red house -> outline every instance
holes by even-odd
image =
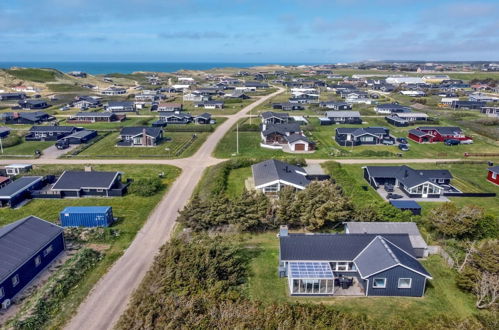
[[[472,138],[465,135],[463,131],[458,127],[419,127],[408,132],[408,138],[416,142],[421,143],[427,143],[444,142],[445,140],[452,139],[461,141],[468,140],[472,140]]]
[[[495,167],[488,168],[488,171],[487,180],[497,185],[499,185],[499,166],[493,166]]]

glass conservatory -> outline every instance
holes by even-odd
[[[334,290],[334,275],[329,262],[288,262],[288,277],[290,293],[294,295],[311,295],[318,294],[322,295],[329,294],[333,294]]]

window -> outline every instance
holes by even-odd
[[[43,256],[47,256],[49,254],[53,251],[53,246],[51,245],[47,247],[43,252]]]
[[[97,192],[103,192],[105,190],[101,189],[97,189]]]
[[[5,296],[5,292],[3,287],[0,287],[0,299],[4,297]]]
[[[41,263],[41,257],[39,256],[37,256],[34,261],[35,261],[35,266],[38,267]]]
[[[348,269],[348,263],[346,262],[338,262],[337,265],[337,269],[335,270],[340,271],[347,271]]]
[[[86,188],[82,190],[85,192],[90,192],[90,189]]]
[[[443,179],[438,179],[438,183],[443,183],[446,181]]]
[[[12,279],[12,286],[15,287],[19,284],[19,276],[17,273]]]
[[[412,284],[412,279],[410,278],[400,278],[398,281],[398,288],[402,289],[407,288],[411,288]]]
[[[491,174],[492,179],[496,179],[497,177],[497,173],[493,172],[492,171],[492,176]]]
[[[373,281],[373,288],[385,288],[386,286],[386,278],[374,278]]]

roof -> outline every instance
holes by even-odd
[[[305,187],[311,182],[306,177],[306,173],[304,169],[298,166],[293,165],[277,160],[271,159],[252,165],[252,172],[256,187],[270,183],[279,180],[284,181],[299,187]]]
[[[368,172],[370,177],[377,178],[395,178],[405,186],[410,188],[433,179],[452,179],[453,177],[449,170],[419,170],[413,169],[406,165],[400,166],[365,166]]]
[[[133,107],[134,103],[130,101],[109,101],[107,107]]]
[[[202,118],[207,120],[211,119],[211,114],[209,113],[205,113],[207,112],[204,113],[196,116],[193,118]]]
[[[410,200],[392,200],[391,199],[390,204],[397,208],[402,209],[421,209],[421,207],[416,201]]]
[[[423,131],[416,129],[412,129],[408,131],[408,133],[419,137],[428,136],[429,136],[429,134]]]
[[[494,172],[495,173],[499,173],[499,166],[494,166],[489,168],[488,167],[488,171]]]
[[[388,269],[398,266],[402,266],[414,271],[428,278],[432,277],[419,262],[411,255],[410,255],[395,244],[389,241],[389,239],[384,236],[379,235],[374,238],[366,247],[354,260],[358,270],[362,278],[366,278]]]
[[[30,132],[35,132],[33,131],[42,132],[67,132],[69,133],[77,129],[73,126],[33,126],[30,128]]]
[[[180,103],[161,103],[157,106],[162,107],[168,107],[181,108],[182,106],[182,104]]]
[[[111,210],[111,206],[70,206],[61,211],[61,213],[106,213],[110,208]]]
[[[5,182],[10,181],[10,177],[2,176],[0,176],[0,184],[4,183]]]
[[[351,134],[356,137],[368,134],[373,135],[385,135],[389,131],[387,128],[381,127],[364,127],[360,128],[350,127],[339,127],[341,128],[336,128],[336,132],[339,134]]]
[[[21,192],[25,190],[34,184],[42,180],[44,178],[41,176],[24,176],[15,180],[11,183],[4,187],[0,189],[0,198],[9,199]]]
[[[157,138],[161,135],[162,131],[162,129],[157,127],[134,126],[135,127],[123,127],[120,132],[121,137],[122,136],[134,136],[142,134],[145,129],[146,135]]]
[[[293,132],[297,132],[301,131],[300,126],[298,123],[289,123],[285,124],[270,124],[266,125],[266,129],[261,133],[265,136],[266,136],[273,133],[279,133],[284,135],[287,133]]]
[[[345,226],[348,230],[349,234],[406,234],[408,235],[413,248],[427,248],[427,245],[420,233],[416,223],[412,222],[345,222]],[[405,202],[412,205],[410,208],[421,207],[415,201],[391,201],[394,202]]]
[[[286,113],[281,113],[269,111],[261,113],[261,116],[264,120],[267,119],[274,117],[275,117],[283,119],[288,119],[289,117],[290,116]]]
[[[0,228],[0,283],[14,272],[40,250],[56,237],[62,233],[63,229],[56,225],[41,219],[34,216],[30,216],[19,220]]]
[[[457,127],[450,127],[452,126],[446,127],[431,126],[427,126],[425,127],[418,127],[417,129],[422,131],[433,130],[437,131],[439,134],[444,135],[453,135],[457,133],[458,134],[462,134],[462,132],[461,128]]]
[[[288,136],[286,136],[286,141],[287,139],[288,143],[293,143],[299,141],[303,141],[308,143],[312,142],[305,136],[300,134],[292,134]]]
[[[12,164],[4,166],[7,168],[22,168],[20,169],[28,168],[32,167],[32,164]]]
[[[360,118],[360,113],[357,111],[327,111],[326,113],[326,117],[331,118],[338,118],[352,117],[356,117]]]
[[[350,261],[355,259],[359,254],[377,235],[373,234],[288,234],[288,236],[280,236],[280,248],[281,260],[288,261]],[[395,243],[409,253],[413,254],[413,250],[408,234],[385,234],[383,236]]]
[[[83,171],[65,171],[59,178],[55,183],[52,188],[54,190],[79,190],[85,188],[110,189],[113,184],[117,178],[119,172],[112,172],[90,171],[89,172]]]
[[[94,130],[80,130],[82,131],[78,131],[65,137],[65,139],[72,138],[84,138],[91,135],[95,134],[96,131]]]
[[[112,113],[108,112],[79,112],[74,115],[76,117],[91,117],[89,118],[98,117],[109,117],[116,116]]]
[[[330,279],[334,278],[334,274],[329,263],[327,262],[290,262],[289,265],[291,276],[294,278],[308,278],[312,279],[321,278],[330,278]]]

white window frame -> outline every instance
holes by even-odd
[[[412,288],[412,278],[399,278],[398,281],[398,288],[401,289],[408,289]],[[401,280],[409,280],[409,285],[407,286],[401,286]]]
[[[96,189],[97,192],[102,192],[105,190],[103,189]]]
[[[53,246],[51,245],[49,245],[43,252],[43,256],[45,257],[50,254],[53,250]]]
[[[19,274],[17,274],[13,277],[12,278],[12,287],[15,287],[20,283]]]
[[[37,256],[36,256],[34,260],[35,264],[35,268],[36,267],[40,266],[41,262],[41,256],[39,255]]]
[[[0,287],[0,299],[2,299],[5,295],[5,291],[3,287]]]
[[[491,178],[495,180],[497,177],[497,173],[493,172],[492,173]]]
[[[373,278],[372,287],[378,289],[386,288],[386,284],[387,280],[386,278]],[[376,285],[376,280],[383,280],[383,285],[381,286]]]
[[[436,182],[440,183],[444,183],[445,181],[445,179],[438,179],[438,181]]]

